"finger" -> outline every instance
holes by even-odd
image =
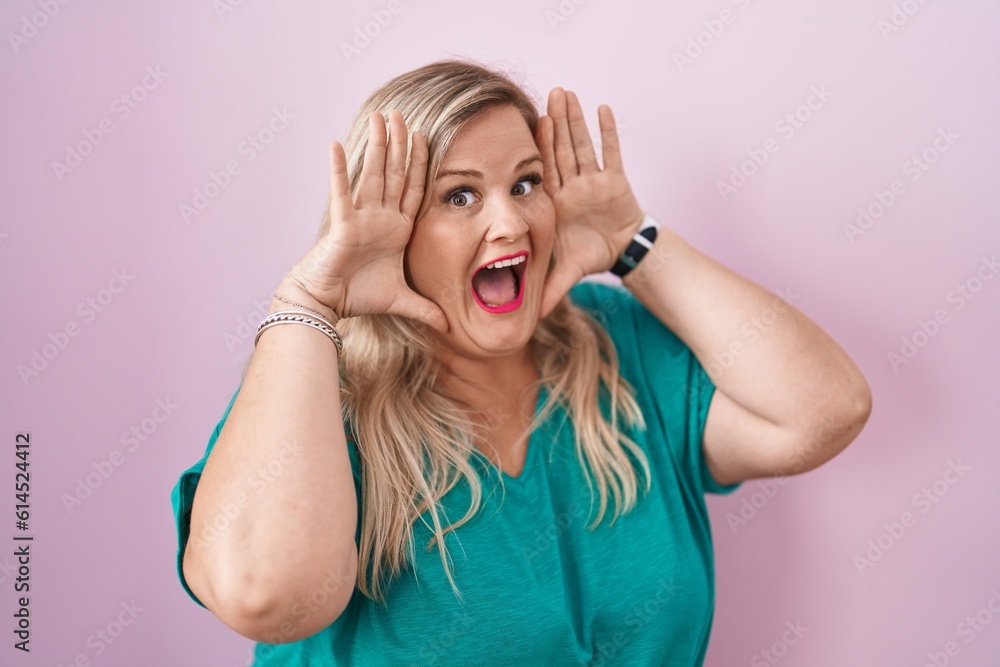
[[[602,157],[604,169],[616,172],[623,173],[623,166],[617,127],[611,108],[607,105],[601,105],[598,109],[598,113],[602,139]]]
[[[427,175],[428,151],[426,143],[422,135],[415,130],[412,136],[412,146],[409,166],[406,173],[405,186],[400,205],[400,210],[406,218],[413,222],[421,204]]]
[[[586,123],[581,105],[574,91],[566,91],[568,126],[570,131],[576,158],[580,173],[591,173],[600,171],[594,148]]]
[[[343,220],[353,211],[353,205],[347,171],[346,156],[342,145],[334,140],[329,146],[330,184],[330,209],[334,219]]]
[[[355,203],[356,207],[381,203],[384,185],[384,175],[386,148],[386,130],[384,121],[380,112],[372,111],[369,115],[369,134],[364,153],[363,162]]]
[[[541,116],[538,122],[536,143],[539,149],[542,158],[544,175],[542,185],[551,197],[562,185],[557,165],[552,142],[553,135],[552,119],[548,116]]]
[[[575,284],[577,280],[572,270],[568,266],[562,265],[557,261],[552,270],[547,277],[544,284],[542,301],[538,317],[543,320],[555,307]]]
[[[435,303],[413,292],[407,288],[392,304],[392,313],[425,323],[443,333],[448,333],[450,327],[447,319],[442,309]]]
[[[553,122],[554,150],[562,182],[579,173],[576,157],[571,141],[571,136],[567,119],[566,98],[566,93],[560,86],[550,90],[548,115],[552,117]]]
[[[407,133],[404,119],[401,112],[397,109],[389,110],[389,148],[384,172],[385,186],[382,202],[383,206],[398,210],[400,199],[400,195],[404,186],[404,175],[407,144]]]

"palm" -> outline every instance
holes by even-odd
[[[300,269],[317,297],[324,301],[337,304],[338,312],[346,314],[363,312],[372,314],[392,312],[395,303],[410,291],[403,277],[403,255],[412,227],[412,221],[401,213],[384,208],[357,210],[342,214],[342,218],[312,250],[308,266],[317,269],[308,273]],[[324,267],[343,267],[356,266],[349,282],[325,275]]]
[[[634,198],[626,179],[614,173],[600,172],[584,174],[570,180],[552,195],[557,217],[556,243],[561,257],[593,272],[608,270],[612,265],[633,234],[634,218],[628,216]]]
[[[539,120],[537,142],[541,151],[546,175],[543,184],[554,204],[556,215],[555,247],[556,263],[546,282],[542,300],[541,317],[546,316],[577,281],[590,274],[609,270],[640,224],[642,212],[623,170],[616,128],[610,108],[603,104],[598,110],[603,139],[603,169],[599,168],[579,102],[572,92],[557,87],[550,92],[548,114]]]
[[[406,283],[404,271],[404,254],[423,195],[427,164],[427,146],[422,136],[414,131],[410,165],[406,168],[407,132],[402,113],[394,108],[387,113],[391,131],[389,137],[380,111],[369,114],[370,135],[356,192],[351,193],[344,150],[338,142],[332,142],[330,149],[331,182],[330,231],[293,269],[293,276],[311,294],[334,310],[341,317],[372,314],[395,314],[424,322],[443,332],[450,330],[446,315],[436,303],[414,292]]]

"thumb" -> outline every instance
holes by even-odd
[[[447,318],[442,310],[436,303],[417,294],[410,289],[399,296],[393,304],[392,312],[407,318],[425,323],[443,333],[449,333],[450,327]]]

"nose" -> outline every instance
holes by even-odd
[[[488,242],[514,241],[522,237],[530,229],[525,219],[525,208],[512,201],[494,202],[489,211],[484,211],[489,221],[489,226],[486,236]]]

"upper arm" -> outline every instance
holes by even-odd
[[[793,439],[781,428],[764,418],[756,415],[737,404],[717,388],[708,409],[702,444],[706,461],[711,475],[721,484],[726,485],[751,479],[772,476],[783,471],[787,474],[791,466],[790,460],[784,453],[793,450]]]
[[[784,428],[742,407],[717,388],[708,410],[702,445],[709,470],[718,483],[725,484],[756,478],[799,474],[813,469],[834,457],[855,439],[867,421],[871,409],[870,394],[862,395],[857,404],[846,404],[836,409],[832,405],[803,420],[804,425],[798,429]]]

